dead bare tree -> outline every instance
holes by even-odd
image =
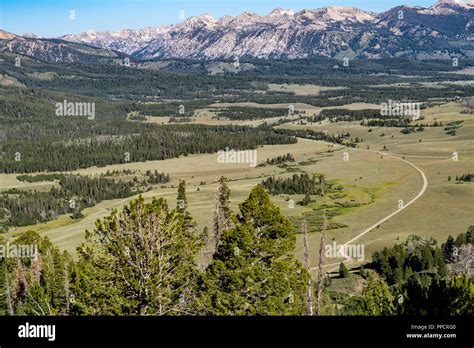
[[[28,284],[26,279],[25,272],[22,261],[18,258],[17,263],[16,278],[16,282],[15,286],[16,290],[15,298],[18,299],[22,300],[26,298],[28,291]]]
[[[5,294],[7,307],[8,313],[11,317],[12,316],[14,315],[13,302],[12,304],[11,291],[9,281],[8,273],[5,270]]]
[[[230,219],[231,215],[229,198],[230,196],[230,191],[227,185],[227,178],[221,177],[218,182],[218,186],[216,190],[215,197],[215,205],[213,221],[214,242],[215,252],[218,248],[220,243],[220,238],[223,230],[229,228]]]
[[[68,266],[67,262],[65,262],[64,267],[64,288],[66,299],[66,315],[69,315],[70,311],[70,296],[69,277]]]
[[[451,266],[450,264],[451,272],[454,275],[467,274],[468,277],[472,277],[474,274],[474,247],[470,244],[466,244],[459,247],[458,255],[455,262]]]
[[[326,277],[326,274],[323,269],[325,261],[324,254],[326,239],[327,223],[326,213],[324,209],[323,214],[323,224],[321,233],[319,253],[318,269],[317,290],[317,315],[321,315],[323,306],[322,299],[324,282]]]
[[[474,110],[474,98],[472,97],[468,98],[466,98],[462,100],[461,104],[466,108],[466,113],[472,114]]]
[[[303,221],[304,244],[304,262],[305,266],[308,271],[309,274],[307,294],[307,307],[308,315],[312,316],[314,315],[313,304],[313,292],[312,281],[310,271],[309,248],[307,223],[306,216]]]
[[[216,190],[215,197],[215,203],[213,221],[213,233],[214,251],[217,251],[219,245],[220,239],[220,235],[223,228],[223,219],[220,208],[219,199],[219,192],[220,191]]]

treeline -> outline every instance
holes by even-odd
[[[30,88],[22,88],[0,87],[0,125],[7,124],[12,126],[19,124],[25,126],[25,122],[50,120],[49,122],[56,120],[65,123],[80,121],[81,117],[62,117],[56,115],[56,103],[63,103],[64,99],[70,102],[81,102],[95,103],[95,107],[96,119],[121,119],[125,120],[127,113],[132,111],[138,107],[139,103],[123,101],[99,99],[95,95],[87,97],[64,92]],[[31,130],[22,136],[26,137]]]
[[[139,103],[134,103],[133,105],[135,109],[139,114],[149,116],[169,116],[175,118],[188,118],[194,115],[195,110],[207,107],[208,105],[212,103],[212,100],[204,99],[200,100],[195,100],[175,101]]]
[[[388,66],[397,66],[397,72],[370,62],[354,61],[349,68],[332,68],[341,62],[329,59],[318,61],[252,62],[253,69],[230,75],[209,75],[206,63],[185,61],[179,62],[171,61],[169,65],[158,70],[127,67],[106,63],[70,64],[24,63],[21,70],[13,66],[14,62],[10,57],[3,55],[5,63],[0,66],[0,74],[12,76],[29,88],[62,92],[66,91],[72,94],[118,100],[157,102],[182,100],[193,101],[216,101],[230,102],[235,101],[250,101],[267,104],[280,103],[305,103],[316,106],[341,106],[356,102],[365,102],[380,103],[390,98],[396,100],[405,100],[452,99],[458,96],[464,97],[474,95],[474,87],[467,85],[454,85],[445,84],[443,88],[431,88],[417,85],[417,95],[406,94],[406,89],[397,87],[372,88],[373,85],[385,83],[389,74],[391,82],[416,83],[420,81],[415,78],[398,76],[403,73],[413,76],[411,65],[418,65],[420,62],[406,61],[407,67],[402,67],[399,62],[387,62]],[[344,90],[324,91],[315,96],[300,96],[289,93],[271,92],[257,93],[257,87],[271,83],[293,83],[348,87]],[[439,62],[427,62],[417,74],[426,73],[424,80],[436,82],[469,80],[469,76],[447,73],[452,69],[446,66],[442,69],[445,73],[434,70],[429,71],[426,67],[431,66],[441,69]],[[51,79],[43,79],[34,77],[39,70],[53,74]],[[469,60],[462,63],[469,64]]]
[[[148,178],[147,181],[149,184],[162,184],[166,183],[170,181],[170,177],[169,174],[161,173],[159,173],[156,169],[153,173],[151,170],[147,170],[145,174]]]
[[[52,181],[56,180],[60,180],[64,178],[65,174],[58,174],[50,173],[52,174],[47,173],[49,174],[40,174],[32,175],[24,174],[16,176],[16,178],[20,181],[31,183],[40,182]]]
[[[263,108],[241,107],[236,107],[227,107],[222,110],[213,110],[216,114],[217,119],[223,118],[233,120],[248,120],[263,119],[267,118],[288,116],[290,114],[288,108]],[[296,114],[299,112],[295,110],[294,113]]]
[[[48,137],[32,141],[11,140],[4,143],[2,147],[2,160],[0,166],[0,173],[27,173],[43,171],[69,171],[92,166],[102,167],[106,165],[155,160],[160,160],[198,153],[213,153],[228,147],[237,150],[254,149],[261,145],[286,144],[297,143],[296,139],[290,135],[281,134],[274,131],[269,127],[221,126],[181,125],[155,125],[151,129],[143,128],[144,132],[130,133],[133,127],[127,130],[123,135],[85,139],[68,140],[64,139],[53,142]],[[106,133],[106,128],[101,131]]]
[[[0,206],[4,211],[4,227],[13,226],[27,226],[52,220],[63,214],[70,214],[74,218],[82,217],[81,211],[87,207],[91,207],[104,200],[129,197],[147,189],[133,181],[124,181],[99,177],[90,177],[77,175],[55,174],[42,174],[37,176],[30,176],[24,175],[20,176],[22,180],[30,182],[59,180],[59,188],[53,186],[48,192],[26,191],[15,189],[4,191],[0,194]],[[155,175],[149,178],[156,181]]]
[[[462,123],[465,121],[460,120],[458,121],[454,121],[447,123],[447,126],[442,130],[444,130],[446,135],[450,135],[452,136],[456,135],[456,132],[458,128],[462,127]]]
[[[5,64],[0,65],[0,73],[14,77],[20,82],[31,88],[61,91],[68,91],[76,94],[106,98],[113,96],[117,98],[133,100],[146,99],[154,100],[171,99],[184,99],[203,98],[217,94],[228,94],[237,89],[248,90],[253,90],[253,80],[245,78],[236,78],[232,76],[208,75],[206,70],[184,71],[172,71],[148,69],[139,69],[131,67],[126,67],[108,63],[94,63],[54,64],[42,63],[30,64],[24,61],[21,69],[14,68],[11,57],[6,57]],[[55,75],[50,79],[35,78],[33,74],[39,70],[50,72]]]
[[[295,160],[292,154],[290,153],[285,154],[287,155],[283,155],[272,158],[267,158],[267,160],[263,163],[259,164],[258,167],[261,167],[267,165],[275,165],[279,166],[285,164],[289,162],[294,162]]]
[[[474,174],[467,173],[460,176],[456,176],[456,181],[469,182],[474,182]]]
[[[474,86],[464,85],[458,89],[459,85],[454,88],[444,88],[440,89],[426,88],[417,88],[417,94],[411,94],[399,88],[390,87],[384,88],[370,88],[370,86],[355,86],[349,89],[339,90],[330,90],[322,91],[318,96],[308,96],[294,95],[290,93],[281,93],[276,92],[263,94],[259,94],[248,92],[241,92],[238,97],[233,98],[221,98],[225,102],[254,102],[262,104],[275,104],[280,103],[290,104],[303,103],[319,107],[343,107],[348,104],[355,103],[370,103],[379,104],[383,102],[387,102],[387,99],[408,101],[413,102],[434,100],[441,101],[450,101],[456,98],[470,96],[474,94]],[[359,80],[359,76],[354,80]]]
[[[99,174],[101,175],[99,176],[108,177],[114,177],[130,175],[137,174],[138,172],[137,170],[125,169],[121,170],[107,170],[107,172]],[[38,174],[34,176],[27,175],[32,177],[36,177],[42,174]]]
[[[300,59],[280,61],[256,60],[249,60],[250,63],[255,64],[255,70],[243,71],[238,75],[247,75],[254,78],[256,74],[268,78],[275,79],[276,83],[310,83],[321,84],[325,86],[346,86],[355,87],[359,85],[367,85],[386,84],[388,77],[392,83],[419,82],[414,75],[423,76],[430,81],[448,81],[449,71],[455,71],[455,67],[448,65],[443,60],[430,60],[424,61],[401,58],[391,58],[376,60],[351,60],[349,67],[342,68],[340,60],[321,58],[314,59]],[[473,65],[473,59],[465,61],[466,66]],[[352,78],[357,73],[357,79]],[[338,65],[338,69],[333,68]]]
[[[303,174],[295,174],[291,177],[279,177],[275,178],[274,176],[268,178],[262,181],[262,186],[269,191],[271,195],[284,194],[296,194],[317,195],[324,196],[325,194],[334,190],[341,190],[343,187],[336,187],[331,183],[326,181],[324,175],[318,175],[314,174],[310,176],[307,172]]]
[[[435,239],[424,240],[417,236],[411,236],[404,242],[374,253],[371,263],[361,268],[359,274],[367,280],[367,285],[360,295],[347,298],[343,301],[345,307],[344,314],[383,315],[434,316],[474,315],[474,281],[472,277],[472,269],[473,227],[471,226],[466,234],[462,234],[455,240],[451,237],[439,248]]]
[[[407,118],[399,118],[395,119],[374,119],[360,122],[362,126],[371,127],[387,127],[404,128],[399,131],[403,134],[408,134],[416,132],[423,132],[425,126],[419,124],[415,125],[411,125],[411,120]]]
[[[449,235],[445,243],[443,243],[441,247],[443,251],[444,259],[448,262],[452,264],[456,262],[461,257],[460,252],[462,247],[466,245],[474,245],[474,226],[470,226],[466,232],[460,234],[455,238]],[[467,260],[469,263],[469,258]],[[472,265],[468,265],[469,267]]]
[[[442,121],[438,123],[436,120],[433,124],[420,123],[412,124],[412,120],[407,117],[402,117],[398,118],[386,118],[363,120],[360,125],[368,127],[387,127],[402,128],[401,133],[405,134],[409,134],[413,132],[419,132],[424,131],[424,128],[429,127],[443,127]]]
[[[314,131],[309,129],[290,129],[278,128],[274,130],[276,133],[290,136],[304,138],[313,140],[324,141],[338,144],[343,145],[349,147],[356,147],[357,143],[352,139],[346,140],[350,137],[350,133],[341,134],[337,135],[331,135],[327,133],[323,132]]]
[[[372,266],[379,274],[383,276],[389,285],[404,284],[410,277],[436,277],[436,279],[440,279],[447,275],[447,268],[444,255],[443,250],[435,246],[434,241],[424,241],[415,237],[402,244],[398,244],[391,248],[385,248],[381,251],[373,254]]]
[[[401,118],[393,118],[375,119],[365,120],[360,123],[360,125],[368,127],[409,127],[409,125],[411,121],[409,118],[403,117],[399,117]]]
[[[413,76],[424,76],[423,81],[439,81],[468,80],[469,76],[448,73],[457,69],[440,61],[430,61],[424,62],[401,59],[386,59],[375,62],[368,60],[353,60],[349,67],[334,69],[341,62],[333,59],[301,60],[278,61],[248,60],[253,68],[247,71],[242,69],[238,74],[226,75],[208,75],[208,62],[201,62],[181,60],[170,60],[158,70],[152,69],[140,69],[107,63],[94,63],[54,64],[23,61],[21,69],[16,69],[12,58],[1,53],[4,62],[0,67],[0,73],[12,76],[29,87],[62,91],[68,90],[80,94],[92,96],[131,98],[181,99],[200,98],[216,95],[231,95],[237,90],[253,91],[256,82],[261,83],[304,83],[329,86],[346,86],[352,89],[360,88],[367,95],[375,89],[364,87],[386,83],[388,75],[391,83],[418,83],[420,79]],[[39,71],[51,72],[55,74],[51,80],[35,78],[33,74]],[[421,91],[428,93],[430,89],[423,86],[416,86],[421,100]],[[460,67],[472,65],[472,59],[460,61]],[[431,89],[433,93],[439,93],[446,89],[456,91],[446,84],[444,89]],[[398,88],[400,94],[407,94],[402,88]],[[387,89],[376,88],[382,90],[382,94],[387,94]],[[465,87],[457,86],[458,90]],[[76,76],[81,78],[70,78]]]
[[[357,121],[362,120],[366,118],[382,118],[380,109],[366,109],[360,110],[338,109],[325,109],[320,112],[320,117],[324,119],[325,118],[330,118],[333,122],[346,121]]]

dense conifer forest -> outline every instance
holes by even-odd
[[[91,207],[104,200],[128,197],[140,193],[147,189],[146,185],[133,180],[126,182],[121,180],[97,177],[91,177],[76,175],[54,174],[41,174],[36,176],[24,175],[20,176],[21,180],[30,182],[45,181],[57,181],[58,187],[54,186],[47,192],[28,191],[13,189],[3,191],[0,195],[0,206],[3,211],[3,215],[8,218],[3,223],[3,227],[32,225],[55,219],[61,214],[71,214],[72,219],[82,217],[81,210]],[[154,174],[150,173],[147,182],[151,184],[164,182],[168,177],[158,173]]]

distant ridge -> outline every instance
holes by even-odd
[[[125,54],[137,59],[189,59],[204,60],[257,58],[262,59],[287,59],[321,57],[359,59],[374,59],[394,57],[405,57],[419,59],[433,58],[474,57],[474,4],[450,0],[441,0],[429,8],[400,6],[378,14],[364,11],[353,7],[332,6],[316,9],[305,9],[297,12],[287,9],[277,8],[264,16],[246,11],[237,16],[225,16],[217,19],[206,13],[200,16],[191,17],[178,24],[156,28],[150,27],[140,30],[128,29],[112,32],[102,32],[91,30],[75,35],[64,35],[60,40],[88,45]],[[37,54],[21,47],[29,42],[18,43],[18,37],[0,30],[0,36],[7,40],[17,41],[16,45],[8,44],[9,50],[25,54]],[[33,38],[35,34],[28,34],[28,38]],[[46,45],[43,49],[53,49]],[[61,60],[60,56],[52,58]]]

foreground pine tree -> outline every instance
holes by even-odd
[[[291,256],[295,246],[295,237],[291,223],[270,200],[269,196],[261,186],[256,186],[251,192],[247,200],[240,204],[240,213],[233,217],[233,226],[224,230],[221,236],[221,242],[212,262],[205,271],[200,280],[200,295],[198,299],[198,305],[203,314],[216,315],[302,315],[306,313],[306,296],[308,279],[309,275],[302,265]]]
[[[178,208],[170,210],[163,199],[155,199],[147,205],[141,197],[127,205],[119,214],[116,210],[108,217],[97,222],[95,231],[86,233],[86,244],[79,248],[79,260],[72,280],[71,289],[75,296],[75,302],[71,310],[75,314],[98,315],[181,315],[194,314],[193,309],[195,294],[196,270],[194,260],[200,245],[194,228],[190,228],[186,215]]]

